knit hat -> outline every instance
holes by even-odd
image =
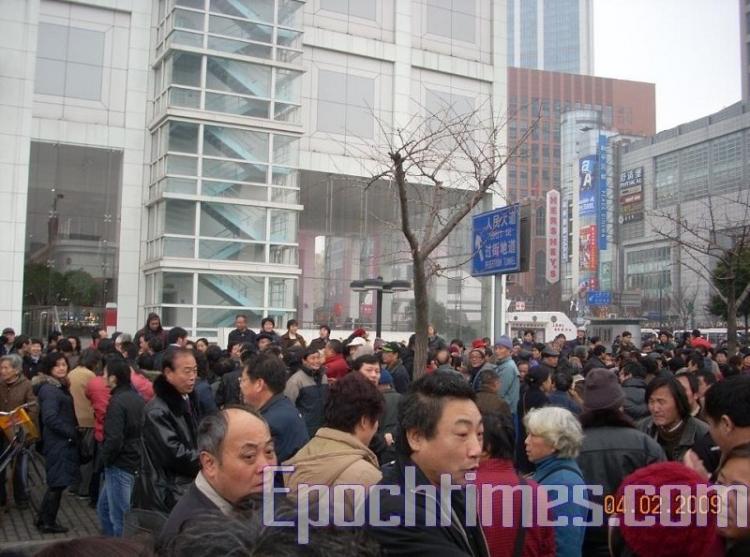
[[[614,518],[619,521],[620,534],[628,547],[635,555],[654,557],[702,557],[709,554],[716,540],[716,507],[711,504],[712,499],[708,484],[699,474],[679,462],[661,462],[637,470],[625,478],[618,490],[615,500],[628,508],[628,515],[619,514]],[[660,493],[660,487],[669,485],[674,487],[663,498]],[[669,510],[669,519],[660,519],[660,513]],[[653,525],[644,528],[643,521],[652,518]],[[676,525],[687,518],[690,522],[682,527]],[[646,486],[655,486],[655,493],[647,492]],[[630,486],[627,498],[625,488]],[[705,491],[698,486],[705,486]]]
[[[513,348],[513,343],[511,339],[507,336],[503,335],[496,339],[495,344],[495,346],[503,347],[509,349],[509,350]]]
[[[602,368],[594,368],[586,376],[583,398],[584,408],[587,410],[594,410],[615,409],[620,408],[625,400],[625,395],[620,385],[617,377],[614,371]]]

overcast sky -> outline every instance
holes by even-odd
[[[739,0],[594,0],[595,76],[645,81],[656,84],[657,131],[663,130],[708,115],[741,99]]]

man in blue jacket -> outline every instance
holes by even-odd
[[[240,386],[245,403],[256,409],[267,422],[273,439],[278,462],[284,462],[293,456],[309,440],[307,428],[299,412],[288,398],[283,393],[286,381],[286,369],[282,361],[276,356],[268,354],[249,361],[243,370],[240,380]]]
[[[500,381],[500,386],[498,391],[498,395],[503,398],[510,408],[512,413],[515,414],[518,404],[520,393],[520,378],[517,366],[510,355],[513,348],[512,340],[507,336],[503,335],[496,340],[494,348],[496,359],[496,373]],[[479,391],[478,378],[478,374],[475,378],[473,386],[475,391]]]

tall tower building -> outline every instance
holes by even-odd
[[[591,75],[594,67],[593,52],[593,0],[507,0],[507,32],[508,42],[507,49],[509,66]]]

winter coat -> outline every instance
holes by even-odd
[[[634,420],[639,420],[649,415],[648,406],[645,395],[647,384],[642,378],[632,377],[623,382],[622,387],[626,397],[623,406],[624,412]]]
[[[657,462],[665,461],[666,457],[663,450],[654,440],[635,428],[614,426],[585,428],[583,444],[577,462],[588,485],[601,485],[604,489],[602,496],[592,495],[592,501],[602,505],[605,497],[614,494],[626,476],[638,469]],[[608,531],[606,526],[602,527],[589,526],[586,532],[584,545],[585,555],[608,557]]]
[[[665,451],[667,460],[681,462],[686,452],[694,446],[709,430],[707,424],[693,417],[688,417],[685,424],[677,446],[672,454],[668,454],[666,450],[660,441],[657,426],[653,424],[653,419],[649,416],[638,423],[638,429],[645,433],[657,442]]]
[[[156,544],[157,549],[161,548],[179,533],[186,522],[201,516],[214,515],[220,515],[221,511],[213,501],[198,489],[193,481],[171,511],[167,520],[159,533]]]
[[[549,512],[548,520],[556,520],[561,517],[567,517],[567,525],[555,527],[556,557],[581,557],[586,526],[573,526],[574,517],[579,517],[581,521],[585,521],[588,515],[588,508],[578,504],[573,497],[573,486],[586,484],[580,469],[575,460],[560,458],[554,454],[536,462],[536,469],[532,478],[542,486],[546,485],[555,486],[568,486],[567,498],[564,492],[558,495],[559,499],[557,504]]]
[[[154,396],[153,384],[148,378],[135,370],[131,370],[131,383],[141,397],[147,404]]]
[[[242,343],[249,343],[255,345],[256,343],[256,336],[255,332],[248,328],[243,331],[238,330],[240,329],[235,329],[230,332],[227,339],[229,343],[235,342]]]
[[[67,387],[58,380],[45,374],[38,374],[35,378],[36,392],[40,408],[40,423],[42,432],[42,453],[45,458],[46,483],[48,487],[57,488],[63,488],[73,484],[79,479],[79,457],[77,445],[77,425],[73,399]]]
[[[607,369],[607,366],[602,362],[600,358],[592,355],[586,362],[583,368],[582,372],[585,377],[591,369],[599,369],[597,368]]]
[[[509,357],[497,363],[496,372],[500,380],[500,385],[498,393],[506,402],[512,411],[516,409],[519,403],[520,391],[520,375],[517,367],[512,358]]]
[[[288,332],[280,336],[280,345],[282,350],[286,350],[296,346],[302,348],[302,349],[306,348],[306,342],[304,338],[298,332],[295,336],[295,338],[291,338]]]
[[[110,390],[104,377],[100,376],[96,376],[90,380],[87,384],[85,393],[87,398],[90,400],[94,411],[95,422],[94,429],[94,435],[97,442],[101,443],[104,439],[104,422],[107,408],[111,394]]]
[[[513,492],[512,512],[513,522],[506,527],[502,522],[504,513],[511,512],[503,507],[504,499],[502,492],[498,491],[492,494],[491,517],[485,516],[484,512],[489,512],[489,506],[485,511],[481,485],[514,487],[520,485],[520,477],[514,469],[512,460],[490,459],[480,463],[477,473],[476,483],[477,487],[477,507],[491,555],[496,556],[512,556],[516,538],[519,534],[524,510],[536,508],[540,504],[536,481],[530,480],[526,481],[532,494],[532,501],[525,500],[520,490]],[[550,526],[542,526],[535,522],[533,526],[525,527],[522,557],[548,557],[555,554],[555,538],[554,529]]]
[[[274,442],[274,446],[278,462],[283,462],[291,457],[310,440],[306,425],[299,412],[291,402],[281,393],[275,395],[270,399],[258,410],[268,424]]]
[[[580,415],[582,410],[579,404],[578,404],[569,396],[567,392],[555,390],[548,394],[548,405],[567,409],[575,415]]]
[[[395,440],[397,436],[398,426],[398,412],[402,397],[402,395],[394,390],[382,391],[385,402],[384,414],[379,421],[379,426],[376,436],[382,439],[385,446],[378,456],[379,463],[385,463],[393,461],[396,457],[395,446]],[[394,440],[394,444],[388,446],[385,440],[385,433],[390,433]]]
[[[406,467],[414,467],[414,486],[431,486],[432,484],[421,469],[408,459],[399,458],[396,462],[383,466],[383,479],[377,484],[383,486],[396,486],[395,490],[389,491],[384,487],[376,492],[379,498],[379,505],[367,505],[369,512],[377,513],[366,521],[370,534],[380,544],[383,555],[391,557],[411,557],[418,556],[441,557],[489,557],[489,551],[486,540],[478,521],[474,519],[473,526],[467,526],[467,513],[464,489],[451,489],[450,525],[445,527],[428,525],[428,509],[435,509],[433,520],[439,521],[442,510],[438,502],[422,489],[406,494]],[[398,521],[399,526],[372,526],[379,519],[385,525],[392,518]],[[406,515],[407,498],[413,502],[413,516]],[[413,520],[414,526],[405,526],[408,520]]]
[[[362,485],[367,490],[382,478],[376,455],[352,434],[323,426],[317,432],[315,436],[290,459],[283,463],[295,467],[295,471],[285,477],[285,485],[290,489],[289,498],[296,502],[298,484],[337,486],[335,485]],[[345,516],[352,516],[355,503],[352,492],[348,491],[344,496]]]
[[[141,436],[145,414],[145,402],[131,385],[116,386],[111,392],[111,396],[107,409],[104,424],[104,441],[101,447],[101,458],[105,467],[113,466],[133,474],[139,469],[140,460]]]
[[[293,403],[302,416],[306,424],[310,438],[314,437],[317,430],[322,426],[324,406],[328,390],[327,377],[323,368],[315,372],[307,368],[303,367],[292,375],[288,380],[284,392],[285,396]]]
[[[86,396],[85,392],[88,382],[96,376],[93,371],[83,366],[78,366],[71,370],[68,375],[68,379],[70,386],[70,393],[73,398],[75,411],[78,427],[83,428],[93,428],[95,425],[95,420],[94,411],[90,401]]]
[[[202,417],[213,413],[217,411],[217,407],[213,391],[207,380],[199,377],[196,381],[194,388],[198,399],[199,413]]]
[[[188,397],[190,409],[187,402],[167,380],[163,374],[157,377],[154,383],[155,397],[145,406],[145,418],[143,432],[143,441],[155,473],[154,483],[151,487],[151,492],[164,508],[171,509],[193,480],[200,468],[197,446],[197,427],[200,417],[198,413],[199,404],[194,390]]]
[[[408,389],[410,381],[408,372],[405,366],[398,360],[393,368],[388,368],[389,373],[392,375],[395,390],[401,394],[405,394]]]
[[[349,366],[342,354],[334,354],[333,357],[326,358],[325,362],[326,374],[328,379],[339,379],[345,376],[349,371]]]
[[[10,384],[0,380],[0,411],[8,412],[28,402],[36,401],[37,399],[33,391],[32,382],[21,373],[16,381]],[[38,425],[39,407],[36,403],[25,410],[34,423]]]

